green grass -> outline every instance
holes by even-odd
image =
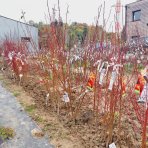
[[[140,72],[143,68],[144,70],[144,66],[142,64],[138,64],[137,67],[136,66],[135,68],[133,63],[129,63],[124,65],[126,73],[127,73],[131,74],[134,70],[135,69],[139,71]]]
[[[36,116],[34,120],[37,122],[41,122],[39,123],[44,122],[43,118],[39,116]]]
[[[19,103],[24,107],[26,105],[22,102]]]
[[[0,127],[0,136],[2,140],[6,140],[14,137],[15,135],[15,133],[13,129],[11,128]]]
[[[0,76],[0,80],[3,80],[3,76],[1,74]]]
[[[13,95],[16,97],[20,96],[20,92],[16,92],[18,91],[14,92],[13,91]]]
[[[140,64],[137,66],[137,67],[139,71],[140,71],[145,68],[144,65]]]
[[[35,111],[36,107],[35,105],[30,105],[25,107],[25,111],[27,111],[29,113],[33,113]]]
[[[44,126],[43,130],[46,131],[47,131],[51,128],[53,124],[51,123],[49,123],[45,125]]]

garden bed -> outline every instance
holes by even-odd
[[[106,146],[107,137],[108,131],[106,130],[108,126],[107,119],[109,115],[105,114],[98,114],[96,119],[93,111],[93,107],[91,97],[91,91],[87,96],[84,104],[80,110],[75,120],[72,120],[69,113],[67,113],[67,106],[61,103],[59,114],[58,115],[51,100],[49,100],[48,106],[45,105],[45,101],[46,93],[44,86],[40,85],[34,78],[30,76],[30,78],[26,81],[21,83],[21,91],[25,90],[25,94],[28,96],[31,96],[31,100],[29,102],[27,97],[27,99],[25,95],[18,100],[29,107],[29,111],[33,119],[37,121],[44,131],[48,131],[49,135],[53,142],[57,147],[69,148],[76,147],[82,147],[88,148],[92,147],[105,148]],[[116,144],[117,148],[140,148],[141,133],[136,133],[134,132],[130,121],[127,116],[122,117],[122,121],[120,131],[118,127],[120,124],[115,122],[114,125],[113,137],[112,141]],[[7,72],[3,72],[8,76],[4,78],[10,82],[8,87],[12,90],[16,87],[20,87],[16,85],[19,82],[11,78],[11,82],[7,77],[11,77]],[[132,118],[137,125],[135,126],[140,126],[135,115],[133,113]],[[77,96],[74,92],[73,96],[75,97]],[[33,113],[34,109],[36,113]],[[69,144],[66,146],[67,142]],[[117,114],[117,118],[119,118],[118,116]],[[12,84],[10,83],[15,82]],[[132,112],[132,106],[131,109]]]

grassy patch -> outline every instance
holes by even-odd
[[[44,122],[43,118],[39,116],[37,116],[33,119],[37,122],[41,122],[39,123]]]
[[[44,126],[43,130],[46,131],[47,131],[52,127],[53,123],[49,123],[45,125]]]
[[[49,130],[53,132],[57,133],[58,130],[59,132],[59,128],[61,132],[62,131],[61,127],[60,129],[57,123],[50,122],[52,123],[48,123],[44,125],[43,131],[48,131]]]
[[[14,137],[15,135],[15,133],[13,129],[11,128],[0,127],[0,136],[2,140],[6,140]]]
[[[138,70],[140,72],[143,68],[144,70],[144,65],[140,64],[136,65],[138,66],[136,67],[135,68],[133,63],[128,63],[124,65],[125,67],[125,71],[130,74],[131,73],[135,70],[134,69]]]
[[[20,92],[16,92],[18,91],[14,92],[13,91],[13,95],[16,97],[20,96]]]
[[[67,132],[62,131],[60,134],[61,134],[60,137],[60,139],[64,139],[71,140],[70,136],[69,138],[69,133]]]
[[[24,102],[20,102],[20,104],[24,107],[25,106]]]
[[[6,88],[7,87],[11,86],[12,82],[8,81],[10,80],[5,79],[3,82],[3,84]]]
[[[30,105],[25,107],[25,111],[27,111],[29,113],[33,113],[35,111],[36,107],[35,105]]]
[[[0,76],[0,80],[3,80],[3,76],[1,74]]]

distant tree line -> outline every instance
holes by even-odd
[[[72,47],[74,44],[78,44],[78,43],[82,45],[86,42],[85,41],[100,42],[109,40],[113,40],[113,38],[115,35],[114,33],[110,32],[106,32],[103,28],[102,26],[89,25],[85,23],[72,22],[71,24],[66,24],[65,25],[62,21],[58,22],[56,19],[55,21],[50,23],[51,24],[45,24],[42,22],[36,23],[30,19],[29,24],[34,26],[38,28],[39,30],[39,37],[41,41],[41,42],[45,42],[46,38],[48,35],[49,30],[51,25],[57,28],[57,34],[60,38],[59,34],[59,32],[61,36],[61,31],[65,26],[66,25],[67,31],[67,38],[68,46]],[[114,40],[113,42],[115,42]]]

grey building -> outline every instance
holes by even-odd
[[[15,42],[22,42],[26,44],[27,47],[28,45],[29,50],[33,52],[33,51],[38,50],[38,28],[37,28],[32,25],[27,24],[22,22],[11,19],[0,15],[0,41],[1,43],[5,40],[7,39],[12,41]]]
[[[129,41],[132,39],[135,40],[147,41],[148,37],[148,0],[138,0],[132,3],[128,4],[127,4],[125,8],[126,8],[125,19],[126,36],[126,40]]]

